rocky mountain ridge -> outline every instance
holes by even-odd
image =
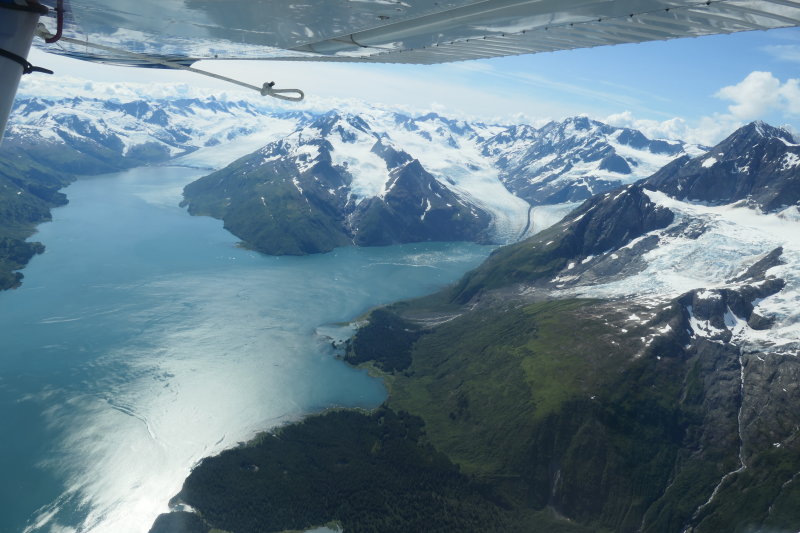
[[[553,121],[538,129],[528,131],[524,145],[514,142],[503,146],[504,133],[487,141],[484,150],[496,158],[503,183],[516,194],[533,204],[550,204],[579,201],[650,175],[679,156],[696,156],[705,151],[704,147],[692,146],[678,141],[650,140],[637,130],[614,127],[579,115],[560,122]]]
[[[675,198],[719,204],[742,202],[769,212],[797,205],[800,200],[800,145],[787,130],[770,126],[762,122],[754,122],[735,132],[708,152],[707,156],[691,159],[684,156],[667,165],[647,180],[648,186],[666,193]]]

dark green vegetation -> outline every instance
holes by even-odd
[[[384,370],[391,398],[372,416],[346,411],[315,417],[250,446],[205,461],[188,479],[180,498],[199,510],[209,525],[238,533],[296,528],[339,520],[347,531],[462,531],[667,532],[712,532],[797,531],[797,497],[800,490],[800,447],[790,426],[796,418],[783,403],[782,423],[767,422],[765,390],[786,382],[759,379],[771,372],[756,354],[744,355],[729,341],[690,337],[689,305],[697,319],[721,325],[727,308],[748,319],[746,303],[781,289],[783,282],[772,280],[708,298],[691,293],[664,305],[649,308],[631,302],[576,299],[533,301],[492,291],[466,306],[457,304],[458,290],[377,310],[351,343],[347,356],[351,362],[368,362]],[[420,523],[413,510],[420,510],[429,520]],[[469,502],[469,506],[450,506],[456,500]],[[749,410],[757,411],[748,427]],[[631,314],[648,318],[631,321]]]
[[[345,359],[349,363],[355,365],[372,361],[381,371],[405,370],[411,363],[411,348],[423,332],[417,324],[403,319],[385,309],[377,309],[371,313],[369,322],[359,330],[349,343]]]
[[[15,288],[19,286],[24,274],[15,271],[24,267],[34,255],[44,253],[44,247],[41,243],[35,242],[31,243],[18,239],[10,237],[0,237],[0,290]]]
[[[13,288],[19,285],[24,276],[18,271],[36,254],[44,252],[44,247],[39,243],[24,242],[34,231],[37,224],[50,220],[50,209],[66,203],[66,196],[58,191],[74,178],[54,161],[47,160],[43,162],[23,144],[6,139],[0,147],[0,290]]]
[[[342,217],[333,207],[324,202],[314,200],[316,196],[304,196],[294,184],[292,177],[296,174],[296,170],[280,162],[253,168],[252,156],[248,156],[237,161],[225,168],[190,184],[183,189],[190,214],[211,216],[223,220],[225,228],[257,250],[274,255],[298,255],[329,251],[338,246],[348,245],[352,242],[342,230]],[[319,172],[335,175],[329,163],[318,163]]]
[[[225,452],[216,457],[207,459],[188,477],[179,499],[202,511],[202,517],[211,527],[234,532],[256,531],[265,532],[308,528],[324,524],[335,518],[348,533],[372,532],[381,533],[417,531],[458,532],[473,530],[505,532],[513,528],[505,504],[489,486],[468,479],[444,456],[428,444],[419,418],[385,408],[368,415],[351,411],[337,411],[309,418],[301,423],[286,427],[274,435],[264,435],[255,444]]]
[[[467,471],[491,482],[518,506],[539,509],[551,508],[595,530],[632,531],[639,527],[644,510],[658,499],[669,478],[685,432],[690,424],[690,406],[680,407],[684,353],[668,354],[660,360],[645,351],[640,339],[650,327],[633,328],[623,335],[609,330],[608,318],[622,323],[623,316],[598,301],[565,300],[512,307],[500,306],[463,315],[436,328],[415,345],[408,375],[394,375],[389,407],[404,409],[423,417],[432,443]]]
[[[685,302],[676,301],[659,309],[642,309],[626,304],[586,300],[558,300],[549,302],[497,304],[477,308],[427,329],[407,351],[412,362],[405,370],[387,375],[392,391],[386,406],[422,417],[430,443],[461,467],[461,471],[491,486],[518,510],[551,510],[595,531],[681,531],[690,524],[696,532],[749,531],[768,525],[771,531],[795,531],[799,525],[796,498],[799,488],[800,444],[764,427],[739,427],[744,400],[739,391],[742,365],[756,366],[758,357],[741,361],[737,346],[690,337]],[[394,306],[395,321],[382,315],[376,324],[388,325],[432,312],[429,298],[424,312],[413,303]],[[752,376],[744,391],[764,417],[763,398],[756,387],[777,388]],[[726,478],[710,505],[703,506],[725,475],[740,468],[740,438],[745,438],[745,469]],[[632,312],[643,314],[656,311],[647,322],[632,325],[626,318]],[[547,525],[529,526],[525,531],[551,531]],[[382,342],[387,345],[394,332],[388,331]],[[391,349],[403,350],[407,343],[402,341]],[[736,296],[723,291],[722,299]],[[789,413],[783,424],[796,418]],[[781,282],[766,291],[779,290]]]

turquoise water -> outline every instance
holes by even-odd
[[[217,220],[189,216],[177,206],[182,186],[201,175],[201,171],[179,167],[153,167],[79,181],[66,190],[71,204],[54,211],[54,222],[42,225],[37,237],[48,249],[25,269],[24,285],[18,290],[0,293],[0,473],[0,531],[145,533],[158,513],[165,511],[190,469],[200,459],[251,437],[254,433],[332,405],[372,407],[386,396],[382,383],[334,359],[330,344],[331,324],[353,318],[372,306],[429,292],[452,281],[487,257],[490,248],[461,243],[435,243],[364,249],[344,248],[325,255],[276,258],[242,250]]]

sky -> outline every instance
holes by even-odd
[[[680,139],[707,145],[715,144],[743,124],[758,119],[777,126],[784,125],[800,134],[800,27],[646,43],[620,45],[427,66],[340,64],[236,61],[203,61],[193,66],[260,86],[265,81],[276,81],[276,88],[300,88],[307,94],[307,103],[281,106],[321,110],[345,106],[352,101],[397,107],[413,112],[436,111],[443,115],[504,123],[540,123],[581,114],[616,125],[638,128],[650,137]],[[25,75],[20,88],[24,94],[34,93],[46,83],[52,89],[74,78],[109,84],[124,92],[125,87],[142,84],[157,97],[166,89],[235,96],[238,87],[186,72],[104,66],[60,57],[33,48],[29,57],[32,63],[56,70],[56,79]]]

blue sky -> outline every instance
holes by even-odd
[[[435,110],[445,114],[491,120],[537,122],[583,113],[619,125],[637,126],[651,136],[681,138],[696,142],[715,143],[741,124],[757,119],[800,130],[800,28],[783,29],[576,50],[430,66],[249,62],[204,62],[195,66],[214,72],[229,75],[257,85],[274,79],[280,87],[300,87],[309,95],[309,105],[319,107],[334,106],[343,99],[356,99],[373,103],[400,106],[413,111]],[[32,62],[56,69],[59,76],[68,75],[102,82],[183,84],[210,91],[231,90],[230,86],[192,74],[93,65],[32,51]]]

